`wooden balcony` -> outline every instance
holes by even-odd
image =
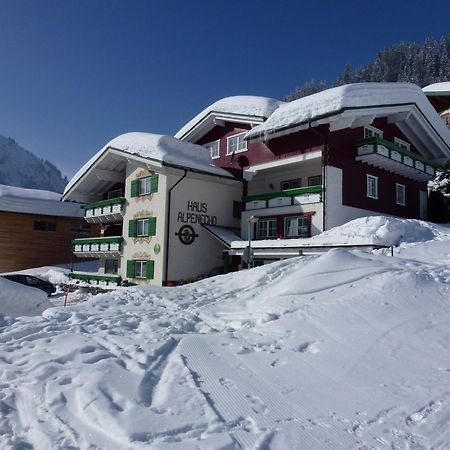
[[[312,186],[262,194],[255,195],[244,197],[245,207],[246,211],[270,208],[295,205],[302,205],[322,202],[322,195],[323,189],[322,184],[318,186]]]
[[[434,177],[437,166],[433,163],[418,155],[398,146],[393,143],[377,137],[373,137],[357,142],[357,153],[356,160],[360,161],[419,182],[423,182],[428,181]]]
[[[85,215],[85,220],[90,223],[106,223],[122,221],[123,219],[123,214],[125,199],[124,197],[115,198],[86,204],[81,207],[84,209]]]
[[[123,240],[123,237],[119,236],[115,236],[113,237],[100,237],[84,239],[76,239],[72,241],[73,252],[77,257],[96,258],[117,258],[121,256]]]

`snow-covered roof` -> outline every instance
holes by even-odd
[[[257,126],[248,132],[246,138],[251,139],[274,137],[278,135],[294,132],[297,126],[351,111],[362,110],[369,115],[375,108],[397,107],[415,105],[425,117],[427,122],[432,126],[446,146],[450,147],[450,132],[431,105],[422,91],[417,85],[406,83],[361,83],[341,86],[323,91],[282,105],[263,123]]]
[[[209,151],[204,147],[179,140],[171,136],[140,132],[131,132],[119,136],[110,141],[85,164],[74,176],[67,185],[63,195],[63,198],[80,179],[96,162],[104,153],[111,149],[137,156],[168,165],[177,166],[181,166],[187,169],[199,171],[218,176],[233,178],[229,172],[223,169],[214,166]]]
[[[286,103],[272,98],[256,96],[231,96],[219,100],[210,105],[197,115],[179,130],[174,137],[181,139],[207,117],[215,113],[220,113],[228,115],[245,116],[259,119],[259,121],[268,117],[281,105]]]
[[[82,217],[83,213],[79,204],[75,203],[61,202],[61,194],[49,191],[32,189],[28,189],[4,185],[0,185],[0,211],[30,214],[34,214],[67,217]]]
[[[427,96],[429,95],[450,96],[450,81],[445,82],[435,83],[424,87],[422,90]]]

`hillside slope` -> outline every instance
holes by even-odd
[[[0,136],[0,184],[35,189],[47,190],[62,193],[67,182],[67,178],[63,177],[61,173],[53,164],[46,160],[42,160],[29,151],[25,149],[18,144],[11,138]]]

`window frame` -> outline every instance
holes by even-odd
[[[216,159],[220,158],[220,139],[214,141],[212,141],[204,145],[204,147],[208,149],[210,153],[211,159]],[[217,144],[217,155],[213,155],[212,148],[213,150],[213,146],[216,146]]]
[[[378,199],[379,197],[378,181],[378,177],[368,174],[366,174],[366,181],[367,197],[373,199]],[[374,181],[374,193],[372,196],[371,190],[371,186],[370,182]]]
[[[147,261],[145,260],[135,260],[135,267],[134,278],[143,279],[147,279]],[[139,268],[140,270],[137,269]]]
[[[118,274],[119,264],[119,260],[115,259],[105,259],[104,270],[105,270],[105,274]],[[111,271],[111,268],[107,266],[112,265],[113,267],[113,271]]]
[[[400,206],[406,206],[406,186],[400,183],[396,183],[396,204]],[[400,198],[399,197],[399,192],[403,192],[402,193],[403,198],[403,202],[399,201],[402,199]],[[401,188],[400,191],[399,190],[399,188]]]
[[[151,176],[146,177],[140,178],[138,180],[138,196],[140,196],[147,195],[151,193]],[[141,183],[145,182],[145,187],[148,188],[148,191],[145,191],[141,190]]]
[[[410,143],[401,139],[397,137],[394,137],[394,144],[405,150],[410,151],[410,147],[411,147]]]
[[[297,179],[284,180],[280,181],[280,189],[281,191],[293,189],[297,189],[302,187],[302,178],[295,178]],[[298,182],[299,186],[297,187],[293,187],[292,185],[294,182]],[[286,183],[289,183],[290,185],[289,187],[285,188],[282,185]]]
[[[257,222],[256,225],[256,229],[255,238],[256,240],[275,239],[277,238],[278,228],[278,221],[277,217],[260,217]],[[263,237],[260,232],[262,228],[260,228],[263,223],[269,223],[265,230],[269,231],[271,228],[269,224],[271,222],[275,224],[275,226],[273,229],[273,236],[268,233],[266,233]]]
[[[365,125],[364,128],[364,138],[367,139],[374,137],[383,138],[383,131],[377,128],[370,125]],[[368,136],[366,132],[369,132],[373,134],[370,136]]]
[[[308,238],[310,233],[310,221],[308,217],[304,215],[297,215],[295,216],[288,216],[284,217],[284,238],[287,239],[304,238]],[[304,225],[301,227],[305,229],[305,234],[298,234],[290,236],[288,234],[287,229],[288,231],[287,222],[291,220],[297,220],[297,222],[300,218],[303,222],[304,220]],[[299,225],[297,225],[297,232],[299,229]]]
[[[308,187],[315,186],[321,186],[322,184],[322,175],[315,175],[313,176],[309,176],[308,179]],[[313,178],[318,178],[320,179],[320,183],[318,184],[311,184],[311,179],[315,179]]]
[[[238,133],[227,137],[227,148],[226,155],[230,155],[243,152],[248,151],[248,146],[247,141],[243,140],[243,142],[245,146],[246,147],[242,149],[230,150],[230,141],[233,139],[237,139],[241,136],[244,136],[247,132],[248,131],[243,131],[245,132]]]
[[[136,219],[136,237],[140,237],[149,236],[149,218],[144,218],[140,219]],[[140,224],[143,224],[143,233],[140,233],[139,230]]]

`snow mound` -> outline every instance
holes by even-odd
[[[392,246],[397,246],[402,243],[421,242],[428,241],[440,237],[442,233],[432,224],[424,221],[413,219],[405,219],[383,216],[370,216],[356,219],[345,224],[326,231],[315,237],[310,240],[323,244],[328,243],[341,244],[370,244]]]
[[[47,294],[39,289],[28,287],[1,277],[0,278],[0,314],[13,317],[26,316],[38,316],[45,310],[54,306],[47,300]]]
[[[434,95],[432,94],[439,95],[450,95],[450,82],[445,82],[435,83],[424,87],[422,90],[425,94],[430,95]]]

